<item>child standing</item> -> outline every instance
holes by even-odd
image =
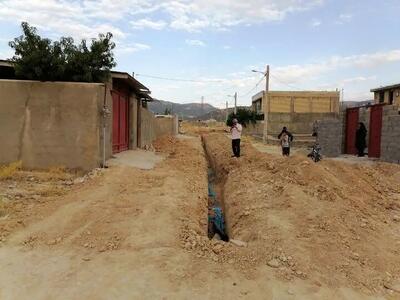
[[[282,155],[285,156],[289,156],[290,154],[290,144],[293,140],[293,135],[289,132],[288,132],[286,127],[283,127],[282,131],[279,135],[278,138],[280,139],[282,150]]]

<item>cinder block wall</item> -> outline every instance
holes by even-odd
[[[104,84],[53,82],[46,82],[11,80],[0,80],[0,164],[6,164],[16,161],[22,161],[23,167],[28,168],[46,168],[59,166],[89,170],[100,165],[101,159],[100,139],[102,123],[101,112],[104,100]]]
[[[388,106],[384,108],[384,112],[382,128],[381,145],[381,160],[396,163],[400,163],[400,122],[399,107],[395,106]]]
[[[243,127],[243,134],[248,135],[258,136],[261,137],[263,136],[264,128],[264,121],[257,121],[255,125],[251,123],[247,125],[245,126],[247,127]]]
[[[268,135],[275,135],[279,134],[285,125],[291,133],[298,134],[311,134],[312,132],[314,122],[318,120],[327,119],[337,118],[338,114],[336,113],[295,113],[297,114],[289,113],[269,113],[268,116],[267,124]]]
[[[323,156],[330,157],[335,157],[339,156],[342,152],[342,142],[343,128],[341,120],[337,119],[323,119],[325,120],[320,120],[316,122],[317,132],[318,133],[317,138],[317,142],[321,147],[321,152]]]

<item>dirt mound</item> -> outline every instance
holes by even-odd
[[[243,155],[240,159],[230,158],[230,140],[219,134],[211,134],[204,137],[205,146],[211,162],[224,186],[224,198],[228,227],[230,236],[249,243],[248,251],[253,252],[255,261],[267,264],[272,268],[276,268],[278,276],[290,280],[296,277],[308,278],[332,287],[349,286],[371,293],[384,291],[388,282],[398,280],[400,276],[400,166],[378,162],[372,166],[352,165],[326,160],[316,164],[301,156],[285,158],[260,153],[247,143],[243,144]]]

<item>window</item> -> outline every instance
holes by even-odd
[[[384,93],[385,95],[384,91],[380,91],[382,92],[379,92],[379,103],[384,103]]]
[[[389,91],[389,103],[390,105],[393,104],[394,100],[394,91]]]

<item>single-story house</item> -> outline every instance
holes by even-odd
[[[152,101],[149,89],[128,73],[112,71],[108,83],[56,82],[45,82],[13,79],[12,65],[3,61],[0,65],[0,139],[2,143],[0,150],[0,164],[5,164],[20,160],[24,168],[48,168],[53,166],[87,170],[103,165],[112,154],[139,147],[148,148],[154,139],[163,134],[177,134],[178,128],[174,118],[159,122],[147,108],[147,102]],[[172,124],[166,127],[167,120]]]
[[[394,105],[392,104],[400,105],[400,84],[395,84],[393,85],[385,86],[377,88],[371,90],[374,94],[375,105],[376,104],[385,104]]]

